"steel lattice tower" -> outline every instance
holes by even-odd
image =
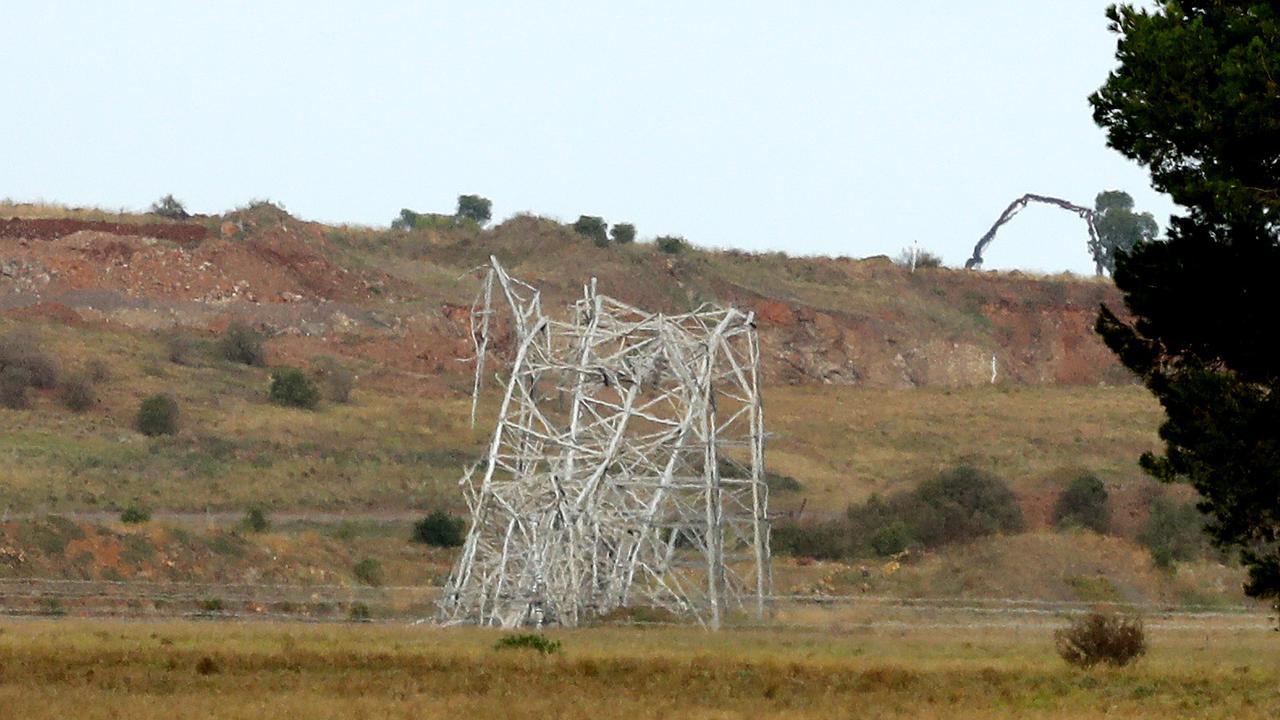
[[[461,482],[472,516],[464,549],[439,602],[443,622],[510,626],[550,623],[570,626],[625,606],[659,607],[717,628],[729,612],[746,610],[763,616],[771,585],[767,491],[763,473],[763,420],[759,390],[759,347],[752,314],[735,309],[706,306],[682,315],[651,314],[596,292],[594,279],[563,322],[543,315],[538,289],[509,276],[492,258],[471,318],[477,354],[477,395],[493,316],[493,294],[500,291],[511,310],[517,345],[487,458],[468,472]]]

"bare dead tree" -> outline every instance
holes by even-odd
[[[1097,234],[1094,221],[1095,211],[1089,208],[1077,205],[1068,201],[1058,198],[1029,193],[1013,201],[1004,211],[993,225],[981,238],[976,245],[972,257],[964,263],[966,269],[981,267],[983,260],[982,253],[994,238],[999,228],[1008,222],[1032,201],[1052,205],[1074,213],[1086,222],[1089,235],[1088,247],[1094,259],[1096,275],[1101,276],[1104,268],[1102,246]]]

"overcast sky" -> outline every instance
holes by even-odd
[[[1099,189],[1125,189],[1164,226],[1173,204],[1150,189],[1146,172],[1106,147],[1086,100],[1114,65],[1115,36],[1106,31],[1105,0],[979,0],[975,2],[535,2],[61,2],[49,0],[6,6],[0,80],[0,197],[139,209],[172,192],[196,212],[219,212],[264,196],[306,219],[386,225],[402,207],[450,213],[460,192],[491,197],[496,220],[524,210],[572,221],[581,213],[636,223],[641,237],[679,233],[698,245],[830,255],[894,254],[914,241],[958,265],[1010,200],[1029,191],[1090,205]],[[1082,221],[1058,209],[1031,207],[1004,229],[987,254],[987,267],[1092,273]]]

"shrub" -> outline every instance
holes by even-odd
[[[418,213],[407,208],[401,210],[398,218],[391,223],[391,230],[434,230],[443,231],[455,229],[464,218],[457,215],[448,215],[436,213]]]
[[[800,557],[835,560],[851,555],[848,540],[847,526],[843,522],[803,523],[794,522],[777,523],[770,532],[771,548],[775,553]]]
[[[456,217],[462,218],[473,221],[482,226],[491,219],[491,200],[478,195],[459,195],[457,203]]]
[[[377,587],[383,583],[383,573],[380,564],[377,560],[370,558],[365,558],[356,563],[353,568],[353,574],[359,581],[366,585]]]
[[[259,533],[267,531],[271,525],[270,520],[265,510],[260,507],[255,506],[248,509],[242,519],[242,526],[250,532]]]
[[[1100,663],[1106,663],[1117,667],[1125,665],[1143,655],[1147,649],[1143,625],[1139,617],[1123,617],[1115,614],[1095,612],[1080,617],[1072,621],[1069,626],[1055,631],[1054,635],[1057,652],[1064,660],[1073,665],[1088,668]]]
[[[176,434],[178,428],[179,410],[176,400],[167,394],[158,394],[146,398],[140,405],[135,424],[138,431],[148,436],[171,435]]]
[[[65,379],[59,387],[59,397],[63,405],[74,412],[82,412],[92,407],[96,400],[96,394],[92,384],[86,376],[78,375]]]
[[[765,470],[764,479],[770,493],[791,493],[800,492],[803,488],[800,482],[794,477]]]
[[[17,367],[5,367],[0,369],[0,405],[7,408],[17,410],[29,407],[28,389],[31,383],[30,373],[26,369]]]
[[[389,227],[393,230],[410,230],[414,228],[416,219],[418,214],[407,208],[402,208],[397,218],[392,221]]]
[[[967,466],[958,466],[922,483],[899,509],[900,516],[911,528],[916,537],[928,548],[948,543],[967,541],[992,534],[1022,531],[1023,517],[1014,495],[1004,482],[988,474]]]
[[[349,620],[353,622],[371,622],[371,613],[367,604],[360,602],[355,602],[349,607],[348,616]]]
[[[190,364],[194,348],[192,341],[184,335],[174,333],[165,337],[165,342],[167,358],[171,363],[184,366]],[[223,356],[227,356],[226,340],[224,337],[222,349]]]
[[[897,554],[905,550],[915,541],[910,528],[901,520],[895,520],[889,524],[877,530],[869,539],[869,544],[876,554],[885,557]]]
[[[329,399],[333,402],[347,405],[351,400],[351,394],[355,385],[355,376],[351,371],[345,368],[338,367],[325,376],[327,390]]]
[[[636,229],[634,225],[630,223],[617,223],[612,226],[610,233],[613,244],[629,244],[635,241],[636,235]]]
[[[572,226],[573,230],[582,236],[590,238],[597,247],[606,247],[610,244],[607,232],[607,225],[602,217],[581,215]]]
[[[465,521],[460,518],[455,518],[442,510],[436,510],[414,524],[412,538],[414,542],[422,543],[434,547],[457,547],[463,545],[465,538]]]
[[[96,384],[105,382],[110,379],[110,369],[106,362],[100,359],[95,358],[88,361],[85,365],[85,375],[91,382]]]
[[[265,353],[263,346],[263,336],[256,330],[240,322],[233,322],[224,332],[220,341],[220,348],[222,356],[229,361],[251,366],[265,366],[266,362]]]
[[[669,254],[679,254],[685,251],[688,246],[687,240],[680,236],[661,236],[655,239],[655,245],[661,252]]]
[[[762,473],[762,478],[771,493],[787,493],[798,492],[802,490],[802,485],[796,478],[764,469]],[[749,464],[727,457],[722,456],[718,458],[717,466],[720,477],[739,478],[747,479],[751,477],[751,469]],[[702,463],[697,463],[698,472],[702,472]]]
[[[41,601],[38,614],[46,616],[59,617],[66,615],[66,610],[58,598],[46,598]]]
[[[827,559],[893,555],[914,546],[935,547],[950,543],[970,541],[987,535],[1020,531],[1023,527],[1023,518],[1012,491],[999,479],[967,467],[957,467],[923,483],[914,491],[899,493],[886,500],[875,494],[862,504],[848,506],[844,519],[810,524],[781,523],[773,531],[773,546],[778,553]]]
[[[309,378],[299,368],[284,366],[272,372],[269,394],[270,400],[277,405],[309,409],[314,409],[319,402],[320,394],[314,382]]]
[[[149,212],[155,215],[169,219],[180,220],[187,220],[190,216],[184,205],[171,194],[167,194],[151,205]]]
[[[561,643],[550,639],[542,635],[533,633],[525,633],[521,634],[507,635],[498,640],[494,647],[499,650],[510,649],[530,649],[545,655],[556,653],[561,649]]]
[[[1086,528],[1100,534],[1106,533],[1110,523],[1110,512],[1108,504],[1108,493],[1102,481],[1094,474],[1086,474],[1074,479],[1059,498],[1054,509],[1055,524],[1059,527],[1067,527],[1076,526]]]
[[[120,522],[128,524],[138,524],[148,522],[151,518],[151,513],[149,509],[143,506],[131,504],[122,510],[120,516]]]
[[[1171,567],[1174,562],[1191,560],[1203,553],[1206,548],[1206,537],[1203,531],[1204,518],[1193,503],[1178,503],[1165,496],[1157,496],[1152,500],[1147,521],[1138,538],[1139,542],[1148,548],[1156,565],[1162,568]]]
[[[355,383],[355,376],[350,370],[342,366],[333,358],[325,356],[317,359],[316,364],[316,371],[326,390],[326,395],[330,401],[343,404],[349,403]]]
[[[29,386],[44,389],[51,389],[56,387],[59,375],[58,364],[41,348],[39,340],[35,333],[25,328],[19,328],[8,333],[0,338],[0,372],[12,368],[25,372]]]
[[[899,265],[906,267],[923,268],[938,268],[942,266],[942,258],[930,251],[911,248],[905,248],[894,258],[894,262]]]

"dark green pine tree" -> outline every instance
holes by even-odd
[[[1161,481],[1189,481],[1199,492],[1209,535],[1221,547],[1238,549],[1249,573],[1246,591],[1253,596],[1280,600],[1280,362],[1277,350],[1280,325],[1280,29],[1276,3],[1221,0],[1171,0],[1149,10],[1120,4],[1107,10],[1112,30],[1118,34],[1117,67],[1090,100],[1112,147],[1149,168],[1154,185],[1186,210],[1171,219],[1166,241],[1143,243],[1117,256],[1114,278],[1132,319],[1125,319],[1103,306],[1096,326],[1106,343],[1158,398],[1167,415],[1160,429],[1164,452],[1142,456],[1142,466]]]

